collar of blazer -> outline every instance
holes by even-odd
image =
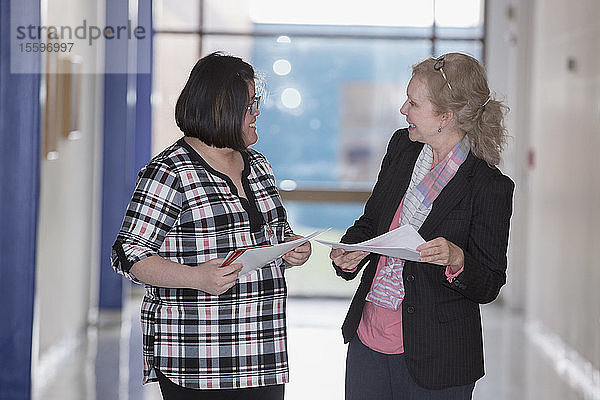
[[[470,151],[467,158],[459,168],[452,180],[445,187],[434,202],[430,213],[419,230],[419,232],[425,240],[432,240],[435,232],[435,228],[443,219],[463,198],[470,191],[469,188],[472,184],[472,177],[475,173],[475,167],[478,160],[474,155]],[[388,210],[384,223],[387,230],[405,192],[406,192],[415,163],[423,146],[422,143],[410,141],[407,130],[402,130],[396,133],[400,135],[398,149],[401,155],[393,167],[396,171],[409,171],[409,173],[400,173],[396,188],[400,192],[396,199],[395,205]]]

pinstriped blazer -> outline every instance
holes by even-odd
[[[464,251],[465,258],[464,271],[450,283],[446,279],[444,267],[432,264],[406,261],[403,272],[405,295],[402,305],[404,353],[409,371],[417,383],[426,388],[437,389],[472,383],[484,375],[482,328],[479,305],[493,301],[506,281],[507,249],[514,183],[496,168],[489,165],[471,153],[434,202],[430,213],[418,232],[427,241],[441,236],[457,245]],[[379,173],[377,182],[360,218],[346,232],[341,241],[347,243],[356,243],[372,238],[388,231],[392,219],[408,187],[413,168],[423,144],[410,141],[406,128],[395,132],[391,139]],[[353,279],[363,270],[361,280],[341,329],[346,343],[354,338],[360,321],[365,300],[374,278],[379,258],[377,254],[369,254],[354,271],[349,273],[334,265],[337,274],[347,280]]]

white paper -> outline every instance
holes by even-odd
[[[240,263],[244,266],[237,276],[239,277],[264,266],[275,260],[288,252],[330,229],[326,229],[317,231],[305,237],[291,241],[278,244],[239,249],[229,252],[222,265],[228,265],[234,263]]]
[[[340,248],[349,251],[365,251],[402,259],[406,260],[415,261],[419,261],[419,253],[415,248],[426,241],[418,233],[411,225],[405,225],[391,231],[369,240],[355,244],[346,244],[319,240],[316,241],[335,249]]]

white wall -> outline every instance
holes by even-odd
[[[517,183],[509,253],[508,285],[502,290],[502,299],[513,310],[524,310],[528,341],[537,352],[523,355],[523,361],[532,365],[524,381],[528,388],[528,398],[563,398],[567,399],[600,398],[600,310],[600,259],[595,254],[600,242],[600,164],[597,153],[600,142],[600,3],[596,0],[519,0],[489,1],[487,63],[491,86],[506,92],[508,103],[511,108],[508,124],[513,140],[506,152],[503,168]],[[545,357],[545,369],[539,368],[541,357]]]
[[[522,355],[522,362],[531,366],[523,380],[528,392],[527,399],[552,398],[575,399],[600,399],[600,284],[600,258],[594,254],[600,244],[600,164],[597,152],[600,146],[600,3],[596,0],[496,0],[488,0],[487,68],[491,86],[505,96],[511,109],[507,123],[513,139],[505,153],[503,168],[516,183],[509,255],[508,284],[502,291],[502,300],[511,310],[523,310],[528,342],[533,350]]]
[[[542,333],[556,336],[568,351],[566,356],[584,373],[580,380],[566,374],[561,379],[573,379],[581,386],[596,380],[595,390],[600,391],[600,274],[600,259],[597,255],[600,243],[600,165],[598,154],[600,146],[600,22],[600,3],[596,0],[539,0],[535,2],[533,45],[531,122],[531,145],[535,155],[535,165],[529,170],[531,190],[528,224],[528,245],[527,320]],[[556,385],[550,384],[544,388],[549,394],[555,389]]]
[[[102,144],[103,75],[87,73],[82,75],[81,100],[79,107],[81,132],[78,140],[58,139],[58,160],[43,160],[41,164],[39,222],[37,244],[36,306],[35,313],[32,366],[34,383],[48,378],[58,359],[81,338],[87,325],[90,311],[95,309],[97,300],[100,222],[101,161]],[[88,25],[103,25],[104,17],[103,2],[82,2],[75,0],[50,0],[42,3],[42,25],[64,25],[74,27],[79,26],[85,18]],[[69,55],[79,57],[86,71],[102,71],[104,63],[103,50],[100,46],[85,46],[77,45]]]
[[[514,204],[509,247],[509,262],[507,272],[507,285],[501,290],[501,300],[514,310],[524,309],[524,291],[526,268],[524,257],[526,253],[525,236],[526,225],[524,216],[527,212],[526,179],[524,167],[525,153],[528,146],[529,137],[527,105],[530,99],[527,93],[527,84],[523,72],[529,68],[528,45],[529,32],[523,29],[522,20],[526,13],[527,0],[520,2],[518,6],[507,0],[487,1],[486,38],[486,67],[490,88],[499,99],[504,99],[506,104],[510,109],[505,121],[510,137],[503,155],[503,161],[500,167],[502,171],[511,177],[515,183]]]
[[[528,275],[527,258],[530,250],[528,240],[531,185],[528,164],[531,145],[532,104],[535,100],[532,93],[532,77],[534,22],[534,0],[523,0],[516,2],[509,0],[488,1],[486,64],[491,88],[501,97],[505,98],[510,109],[506,121],[510,138],[503,156],[502,170],[510,176],[516,184],[515,189],[509,248],[509,264],[507,272],[507,285],[502,289],[501,298],[508,307],[516,311],[523,311],[526,307],[526,296]]]

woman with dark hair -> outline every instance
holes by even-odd
[[[227,253],[238,248],[275,243],[296,238],[289,226],[270,165],[263,156],[249,147],[257,141],[256,120],[259,115],[260,98],[255,91],[255,75],[253,67],[239,58],[213,53],[199,60],[194,67],[176,105],[176,121],[184,136],[151,160],[139,173],[135,189],[113,248],[111,262],[115,271],[136,282],[145,284],[146,292],[142,306],[144,383],[158,380],[164,399],[282,399],[288,376],[285,305],[287,292],[284,277],[284,267],[302,265],[311,254],[310,242],[301,245],[265,267],[238,277],[242,265],[236,264],[220,267]]]
[[[337,274],[348,281],[365,269],[342,328],[345,342],[349,343],[346,364],[346,400],[436,399],[453,400],[470,399],[476,382],[484,373],[482,331],[479,305],[493,301],[506,281],[507,249],[514,183],[496,168],[507,135],[503,122],[506,107],[490,93],[484,68],[474,58],[458,53],[450,53],[436,59],[430,58],[415,65],[407,90],[408,98],[400,110],[410,127],[395,132],[390,141],[376,184],[361,216],[341,239],[346,243],[358,243],[372,238],[403,225],[412,225],[427,242],[416,248],[420,253],[419,263],[363,252],[345,252],[341,248],[330,252]]]

